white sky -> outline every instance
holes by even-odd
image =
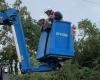
[[[22,0],[23,4],[28,7],[28,9],[31,14],[32,18],[36,19],[37,21],[41,15],[42,15],[44,10],[48,8],[51,8],[58,11],[61,11],[64,16],[64,20],[66,20],[72,22],[74,24],[75,24],[82,19],[87,18],[91,19],[93,22],[97,23],[97,25],[100,25],[100,0]],[[16,0],[5,0],[8,1],[10,3],[11,3]]]

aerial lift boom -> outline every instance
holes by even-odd
[[[71,24],[70,22],[58,21],[55,20],[52,26],[52,28],[49,35],[48,39],[47,40],[48,33],[47,35],[46,31],[41,32],[41,34],[38,48],[36,56],[36,59],[41,63],[37,66],[31,66],[30,63],[29,59],[29,55],[26,45],[25,38],[24,40],[24,35],[21,22],[20,18],[19,11],[13,8],[10,8],[6,10],[0,12],[0,25],[9,25],[11,26],[14,37],[17,53],[19,62],[20,62],[22,72],[28,72],[45,71],[50,71],[58,68],[56,67],[59,67],[60,63],[60,62],[65,61],[65,60],[73,57],[74,55],[74,51],[72,38],[70,30],[70,26]]]

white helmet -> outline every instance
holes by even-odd
[[[40,19],[45,19],[45,20],[49,17],[45,14],[42,15],[42,17],[41,15],[39,19],[42,20]]]

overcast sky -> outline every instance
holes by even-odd
[[[100,0],[22,0],[23,3],[26,7],[27,5],[28,10],[31,14],[32,18],[38,20],[41,15],[42,15],[44,10],[48,8],[51,8],[57,11],[61,11],[64,17],[64,21],[65,20],[72,22],[74,24],[75,24],[81,20],[81,19],[88,18],[94,22],[98,25],[100,25]],[[16,0],[5,0],[10,4],[11,4]],[[1,44],[0,46],[2,47]],[[100,26],[99,27],[100,29]]]
[[[31,14],[32,18],[33,18],[37,20],[38,20],[41,15],[42,15],[44,10],[48,8],[51,8],[57,11],[63,12],[62,13],[64,17],[64,21],[65,20],[72,22],[74,24],[75,24],[82,19],[87,18],[91,19],[91,20],[99,25],[100,25],[100,0],[22,0],[23,4],[28,7],[28,9]],[[6,0],[10,3],[11,3],[15,0]]]

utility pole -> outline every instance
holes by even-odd
[[[0,80],[8,80],[9,70],[7,69],[9,69],[8,65],[5,65],[3,61],[2,63],[2,56],[0,56]]]
[[[3,80],[2,73],[2,68],[0,64],[0,80]]]
[[[2,72],[2,80],[9,80],[8,77],[9,79],[8,74],[9,76],[8,68],[7,71],[5,67],[3,67]]]

